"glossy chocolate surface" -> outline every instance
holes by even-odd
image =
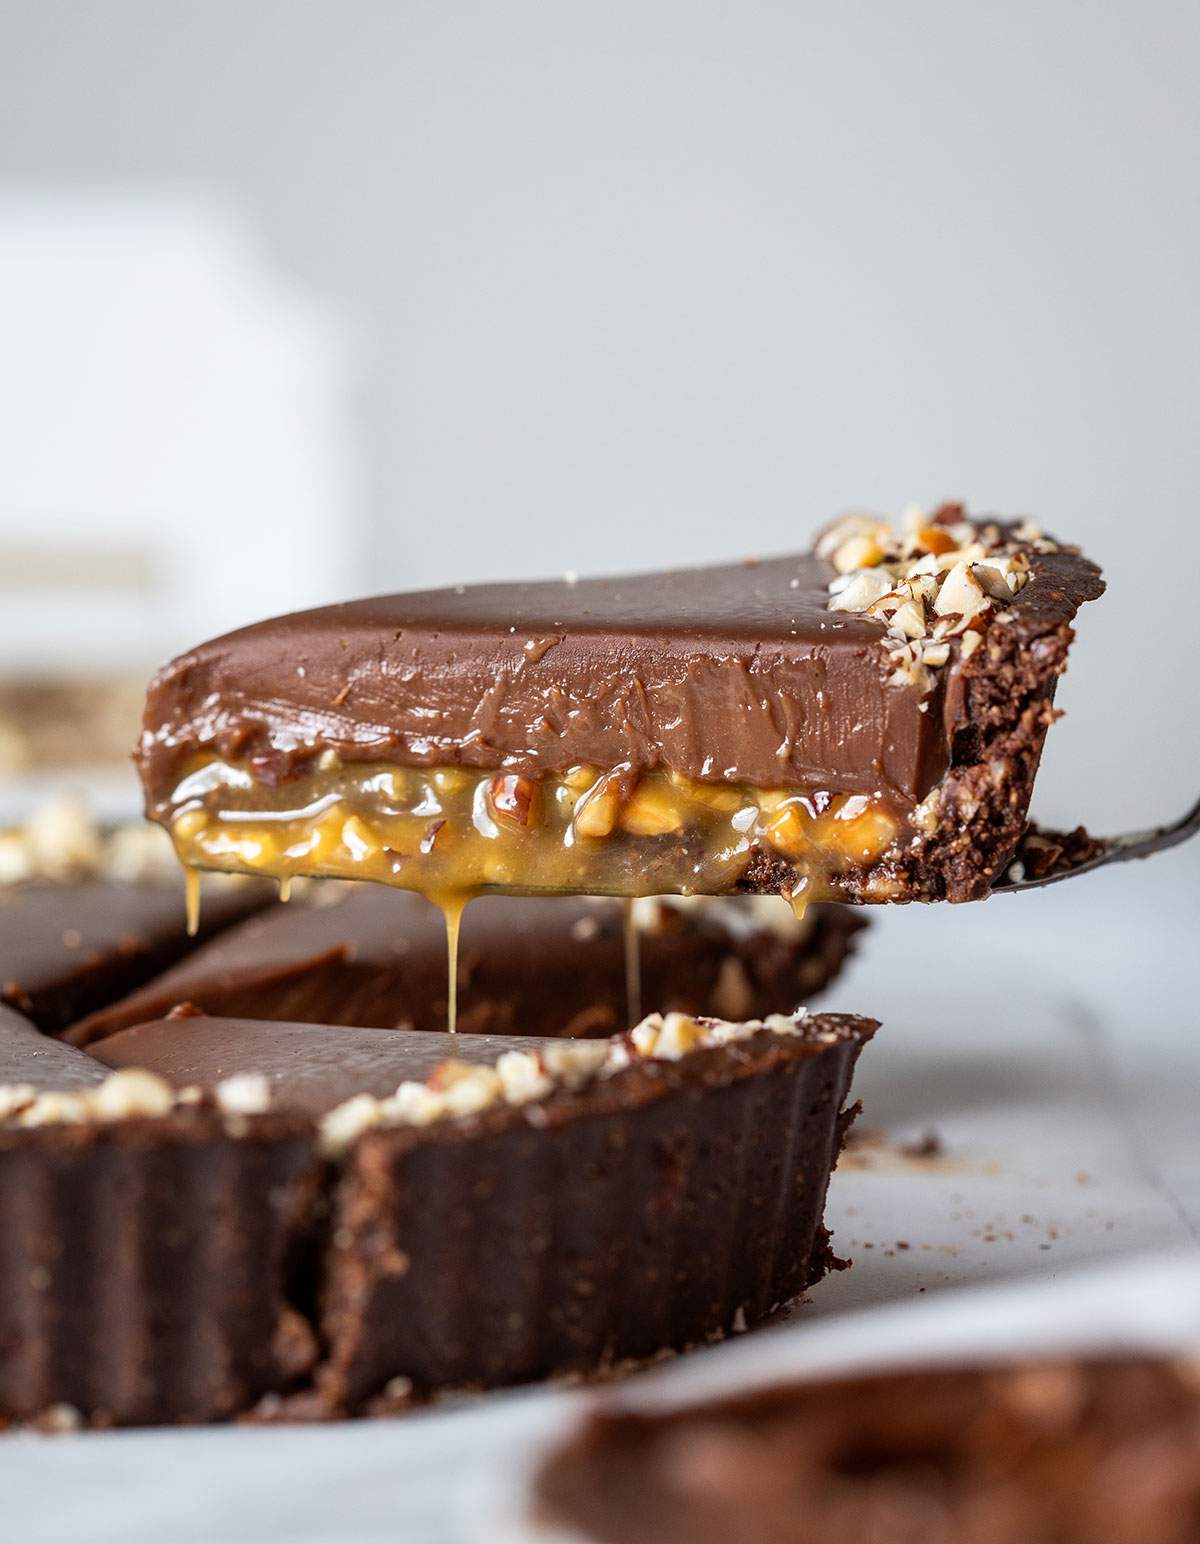
[[[93,1086],[103,1081],[108,1071],[87,1054],[41,1033],[32,1023],[14,1011],[0,1004],[0,1085],[30,1085],[39,1090],[70,1090]]]
[[[764,787],[800,785],[863,793],[888,789],[904,804],[919,798],[943,769],[946,750],[938,702],[922,713],[916,690],[886,686],[880,659],[881,623],[826,610],[831,566],[806,555],[622,578],[474,586],[360,600],[259,623],[206,644],[173,662],[154,680],[148,700],[140,761],[151,805],[169,795],[188,756],[203,746],[232,759],[250,759],[263,780],[281,779],[321,749],[334,748],[343,758],[550,772],[581,763],[646,770],[661,765],[695,778],[740,780]]]
[[[236,1073],[263,1073],[270,1081],[273,1111],[319,1115],[361,1092],[381,1098],[391,1095],[403,1080],[423,1080],[450,1056],[474,1064],[492,1064],[507,1050],[536,1050],[556,1042],[529,1037],[458,1035],[453,1040],[416,1031],[366,1029],[183,1015],[126,1029],[92,1046],[90,1055],[110,1068],[137,1067],[156,1073],[177,1089],[195,1085],[207,1091]]]

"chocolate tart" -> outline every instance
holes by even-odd
[[[209,1420],[292,1412],[313,1417],[377,1412],[450,1388],[481,1388],[651,1358],[747,1326],[818,1280],[835,1261],[821,1219],[827,1181],[853,1110],[846,1105],[853,1066],[875,1023],[831,1015],[734,1025],[673,1014],[606,1041],[458,1036],[452,1062],[438,1056],[446,1041],[421,1033],[179,1016],[115,1033],[86,1053],[6,1019],[6,1085],[0,1089],[0,1342],[13,1349],[0,1376],[0,1413],[12,1420],[99,1424]]]
[[[446,1030],[446,944],[442,918],[422,897],[374,885],[315,888],[310,905],[294,900],[234,927],[131,995],[86,1017],[67,1033],[73,1043],[84,1045],[131,1025],[159,1018],[184,1001],[211,1015],[354,1026]],[[483,896],[465,914],[458,962],[460,1030],[473,1033],[576,1037],[610,1035],[631,1023],[626,991],[624,914],[618,901]],[[639,900],[635,908],[641,1004],[646,1008],[746,1020],[789,1011],[824,988],[840,969],[863,922],[848,908],[816,906],[801,920],[776,899],[741,897],[714,901]]]
[[[901,1544],[1190,1544],[1200,1537],[1200,1388],[1194,1366],[1133,1356],[1091,1361],[1046,1361],[798,1384],[659,1413],[614,1410],[595,1414],[577,1434],[544,1461],[534,1486],[537,1517],[583,1544],[823,1544],[832,1539]]]
[[[204,644],[169,664],[150,685],[138,758],[149,816],[169,829],[183,862],[195,868],[372,879],[446,900],[490,890],[631,895],[763,892],[858,902],[981,899],[1004,870],[1021,835],[1077,608],[1104,590],[1097,567],[1028,523],[971,519],[959,505],[891,527],[876,517],[849,517],[827,530],[809,553],[722,566],[594,580],[488,585],[373,598],[266,621]]]

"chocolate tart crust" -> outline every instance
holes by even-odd
[[[318,1177],[311,1125],[280,1114],[224,1120],[214,1114],[182,1111],[164,1118],[0,1130],[0,1411],[8,1420],[35,1421],[64,1408],[90,1425],[206,1422],[234,1417],[267,1392],[288,1390],[311,1371],[318,1350],[312,1328],[288,1300],[288,1272],[299,1231],[307,1225]]]

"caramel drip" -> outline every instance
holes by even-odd
[[[290,899],[292,879],[292,875],[281,875],[278,881],[278,899],[281,904],[286,904]]]
[[[641,1001],[642,994],[640,946],[640,935],[636,922],[634,901],[626,898],[623,903],[624,962],[627,1015],[630,1026],[638,1024],[642,1018]]]
[[[448,971],[447,994],[447,1028],[450,1033],[456,1033],[457,1021],[458,969],[459,946],[462,917],[468,903],[473,898],[471,893],[458,891],[429,896],[442,913],[446,930]]]
[[[195,937],[199,931],[201,908],[201,892],[200,873],[196,868],[184,865],[185,890],[186,929],[188,937]]]
[[[802,922],[809,906],[813,902],[812,887],[806,879],[802,879],[790,893],[784,893],[782,897],[789,905],[797,922]]]

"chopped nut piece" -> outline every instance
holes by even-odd
[[[878,545],[882,545],[887,536],[888,526],[878,516],[851,514],[840,517],[830,525],[817,540],[816,549],[819,556],[830,559],[845,542],[854,537],[859,537],[874,541]]]
[[[0,1120],[8,1119],[30,1104],[37,1097],[37,1091],[32,1084],[0,1085]]]
[[[948,573],[934,603],[934,609],[938,616],[956,615],[966,622],[974,618],[987,605],[987,599],[973,569],[963,560],[956,564]]]
[[[633,834],[649,836],[667,834],[678,830],[683,824],[683,810],[678,799],[674,798],[669,790],[661,785],[640,784],[620,811],[620,827]]]
[[[569,1087],[584,1081],[602,1066],[608,1051],[608,1043],[601,1041],[583,1041],[546,1047],[542,1053],[542,1061],[546,1071]]]
[[[971,574],[986,595],[992,599],[1006,601],[1011,598],[1012,592],[1003,571],[999,566],[986,563],[978,563],[971,566]]]
[[[444,1116],[446,1112],[446,1104],[443,1097],[425,1084],[407,1080],[399,1086],[394,1096],[384,1104],[384,1119],[396,1119],[401,1124],[425,1125]]]
[[[0,837],[0,884],[16,884],[33,876],[34,872],[33,856],[22,834],[15,833],[2,833]]]
[[[502,1090],[501,1080],[494,1068],[470,1065],[454,1061],[442,1064],[430,1081],[433,1087],[442,1093],[448,1113],[452,1115],[474,1114],[496,1102]]]
[[[891,617],[891,627],[909,639],[918,639],[926,636],[927,628],[923,606],[919,606],[914,600],[904,600],[897,606]]]
[[[499,817],[517,826],[526,828],[536,824],[538,816],[539,789],[533,781],[525,777],[513,774],[504,774],[493,778],[489,786],[488,796],[493,812]]]
[[[677,1060],[700,1045],[706,1036],[704,1026],[694,1018],[683,1013],[671,1012],[664,1017],[653,1053],[658,1058]]]
[[[768,841],[789,856],[803,856],[812,850],[812,838],[806,813],[798,801],[791,801],[783,804],[766,825],[765,834]]]
[[[99,834],[83,802],[77,798],[67,797],[45,805],[35,813],[27,823],[25,833],[33,854],[35,870],[49,877],[68,877],[76,873],[97,871],[100,862],[101,846]]]
[[[830,610],[855,612],[864,611],[891,591],[891,578],[885,573],[874,570],[863,570],[852,575],[849,583],[833,594],[828,606]]]
[[[577,833],[589,837],[605,837],[611,834],[616,824],[620,805],[620,779],[609,775],[596,783],[577,807],[574,818],[574,826]]]
[[[860,569],[870,568],[882,560],[884,552],[871,535],[858,535],[850,538],[833,553],[832,562],[839,573],[845,574]]]
[[[380,1124],[382,1118],[381,1103],[365,1092],[347,1100],[324,1116],[319,1127],[319,1148],[323,1155],[329,1157],[340,1156],[366,1131]]]
[[[513,1051],[502,1054],[495,1065],[506,1101],[516,1104],[543,1097],[550,1091],[553,1085],[552,1080],[543,1070],[537,1056],[531,1052]]]
[[[35,1126],[86,1121],[91,1113],[91,1103],[86,1093],[52,1092],[39,1094],[32,1103],[18,1113],[19,1123],[24,1126]]]
[[[744,798],[737,789],[698,781],[671,770],[668,774],[670,782],[680,789],[684,796],[707,807],[728,813],[736,811],[744,802]]]
[[[133,1116],[161,1116],[171,1111],[175,1103],[174,1092],[164,1080],[152,1073],[134,1067],[113,1072],[95,1090],[91,1090],[85,1097],[95,1118],[102,1120],[118,1120]]]
[[[380,844],[362,819],[355,815],[351,815],[342,822],[341,833],[342,843],[355,859],[361,859],[379,849]]]
[[[956,546],[955,538],[944,528],[933,526],[921,526],[915,533],[915,544],[924,552],[936,555],[944,554],[954,550]]]
[[[265,1113],[269,1109],[271,1100],[270,1083],[266,1076],[256,1073],[241,1073],[228,1078],[217,1084],[214,1093],[219,1108],[226,1114],[248,1115]]]
[[[630,1040],[640,1055],[650,1056],[654,1054],[663,1022],[660,1015],[655,1014],[647,1017],[630,1032]]]

